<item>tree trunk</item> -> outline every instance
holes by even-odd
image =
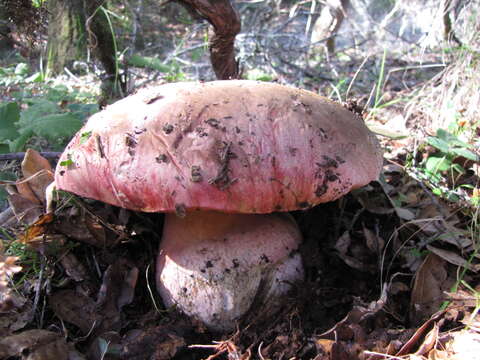
[[[48,0],[49,19],[47,53],[47,70],[50,75],[56,75],[62,72],[65,67],[70,68],[75,60],[85,60],[87,56],[85,21],[85,17],[83,9],[83,0],[71,0],[67,1],[59,0]]]
[[[47,55],[48,60],[47,67],[49,74],[54,75],[61,73],[65,67],[69,68],[75,60],[87,60],[87,45],[93,55],[102,65],[106,74],[102,79],[102,104],[112,98],[122,96],[125,82],[119,81],[114,42],[114,35],[111,30],[109,22],[104,10],[104,1],[94,0],[49,0],[49,21]]]
[[[2,2],[0,2],[0,57],[2,57],[14,49],[14,43],[11,37],[11,30],[8,18],[6,11]]]
[[[86,24],[89,46],[95,56],[101,63],[107,75],[102,80],[102,92],[104,102],[114,98],[123,97],[125,92],[126,84],[124,80],[120,78],[116,53],[114,34],[110,26],[109,21],[105,12],[106,4],[106,0],[84,0],[86,19]]]

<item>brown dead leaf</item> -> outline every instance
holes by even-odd
[[[352,240],[349,231],[345,231],[337,240],[335,246],[336,250],[342,255],[346,255],[350,246]]]
[[[19,330],[24,328],[31,319],[31,302],[26,301],[28,300],[15,293],[11,292],[10,297],[11,304],[8,304],[8,306],[1,309],[0,318],[0,339],[13,333]]]
[[[9,285],[9,279],[16,273],[21,271],[22,267],[16,264],[18,257],[9,256],[5,256],[4,253],[3,243],[0,239],[0,311],[6,311],[16,306],[11,295]]]
[[[380,237],[380,236],[364,226],[363,227],[363,233],[365,238],[366,244],[370,251],[375,254],[381,254],[385,245],[385,240]]]
[[[402,207],[395,207],[395,211],[398,217],[404,220],[408,221],[412,220],[416,218],[416,214],[415,214],[414,210]]]
[[[47,186],[54,181],[53,171],[49,162],[36,151],[32,149],[27,149],[24,159],[21,165],[24,177],[29,178],[28,183],[36,197],[43,203],[45,203],[45,195]]]
[[[413,335],[402,347],[395,356],[403,356],[408,354],[412,354],[416,351],[421,349],[424,340],[433,328],[437,326],[437,322],[441,320],[445,314],[445,311],[440,311],[431,316],[428,320],[421,325]],[[435,340],[438,336],[438,330],[433,333]],[[427,344],[430,342],[427,340]]]
[[[186,342],[183,337],[187,328],[183,326],[173,325],[160,325],[155,327],[150,327],[143,329],[131,330],[125,335],[122,341],[122,346],[120,358],[127,360],[137,360],[153,358],[156,359],[170,359],[174,357],[179,350],[186,347]]]
[[[415,278],[411,296],[410,309],[410,320],[415,324],[420,324],[438,310],[443,300],[443,287],[447,279],[446,261],[433,253],[429,253],[417,271]]]
[[[55,224],[55,229],[59,232],[77,241],[83,242],[98,248],[103,248],[112,246],[116,243],[116,239],[108,235],[105,229],[94,216],[80,209],[79,208],[76,214],[62,215],[57,216],[58,220]]]
[[[342,341],[337,341],[324,339],[320,339],[316,341],[316,347],[318,354],[315,358],[317,360],[348,360],[352,359],[352,355],[348,345]]]
[[[85,267],[72,252],[68,252],[68,253],[64,255],[60,258],[60,262],[64,268],[66,273],[76,282],[80,282],[84,280],[88,277],[87,271]]]
[[[81,330],[83,334],[88,334],[96,324],[98,325],[101,321],[101,317],[96,314],[95,302],[92,299],[81,293],[78,293],[74,290],[62,290],[55,293],[49,297],[49,301],[50,305],[57,317],[66,322],[76,325]]]
[[[385,189],[389,184],[383,184],[379,183],[384,186],[381,188],[385,191],[379,191],[375,189],[370,185],[364,187],[360,189],[352,191],[352,194],[359,202],[365,209],[374,214],[390,214],[395,211],[391,204],[390,200]]]
[[[13,211],[18,222],[22,224],[30,225],[39,219],[44,212],[42,206],[18,194],[12,194],[8,196],[8,201]]]
[[[449,356],[448,352],[442,350],[434,349],[429,353],[428,358],[428,360],[451,360],[450,356]]]
[[[450,263],[459,266],[464,267],[472,271],[477,272],[478,270],[467,262],[468,261],[459,255],[459,254],[452,251],[447,250],[439,248],[429,245],[427,245],[427,249],[438,256]]]
[[[24,233],[19,239],[24,243],[30,243],[34,239],[47,233],[49,225],[53,222],[54,218],[53,214],[44,214],[36,221],[28,227]]]
[[[167,339],[162,342],[155,342],[156,346],[155,352],[153,356],[154,359],[162,360],[165,359],[165,360],[172,359],[177,353],[180,349],[185,347],[186,345],[184,338],[173,334],[167,334]]]
[[[433,328],[429,331],[424,340],[415,353],[415,355],[423,356],[424,355],[428,354],[435,346],[437,344],[439,331],[439,327],[437,323],[436,322],[433,324]]]
[[[0,358],[4,359],[16,356],[22,356],[22,359],[29,360],[68,360],[69,347],[63,338],[58,334],[50,331],[38,329],[34,329],[32,330],[28,330],[21,333],[5,337],[0,342]]]
[[[354,306],[344,319],[338,322],[335,326],[323,333],[317,336],[317,339],[344,340],[350,340],[355,337],[356,339],[360,335],[359,331],[361,330],[358,326],[361,322],[374,316],[383,308],[387,300],[388,290],[388,286],[384,285],[380,299],[369,304]]]
[[[136,283],[138,276],[138,268],[134,266],[131,262],[126,259],[120,258],[114,264],[110,265],[104,273],[101,287],[98,296],[96,304],[97,310],[104,317],[99,332],[109,330],[119,330],[121,325],[120,320],[120,312],[122,307],[130,303],[133,299]]]
[[[16,187],[18,192],[18,194],[36,204],[41,204],[41,202],[35,195],[33,191],[29,185],[27,181],[23,181],[22,179],[16,183]]]

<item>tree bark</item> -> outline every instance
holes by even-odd
[[[118,71],[118,63],[116,58],[116,54],[114,34],[111,30],[107,16],[103,10],[106,6],[106,0],[84,0],[86,18],[86,25],[88,36],[88,40],[89,46],[95,56],[101,63],[106,73],[106,77],[102,81],[102,89],[104,101],[114,98],[121,97],[124,95],[126,84],[120,77]]]
[[[104,69],[106,74],[102,79],[103,103],[112,98],[123,95],[124,84],[118,76],[114,40],[114,35],[111,30],[106,14],[101,7],[105,6],[104,1],[98,0],[48,0],[50,17],[49,21],[47,55],[48,60],[47,67],[50,74],[55,75],[61,73],[65,67],[70,67],[75,60],[86,60],[87,45],[95,58],[99,60]]]
[[[218,79],[234,79],[239,78],[239,72],[238,63],[235,58],[234,42],[236,35],[241,31],[241,24],[239,15],[233,7],[230,0],[178,0],[176,1],[187,8],[189,12],[207,20],[214,27],[214,35],[211,39],[209,45],[212,67]]]
[[[59,0],[48,0],[49,19],[47,53],[47,70],[50,75],[56,75],[62,72],[65,67],[70,68],[74,61],[86,59],[87,51],[85,24],[85,16],[83,10],[83,0],[71,0],[67,1]]]

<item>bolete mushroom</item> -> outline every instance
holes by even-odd
[[[383,162],[378,142],[359,117],[341,106],[311,92],[277,84],[249,81],[231,80],[205,83],[174,83],[143,90],[112,105],[92,116],[70,143],[61,157],[55,178],[57,188],[133,210],[166,213],[161,244],[157,261],[157,286],[166,306],[175,305],[188,315],[198,318],[213,330],[232,330],[236,321],[253,309],[264,312],[277,308],[291,284],[303,278],[302,262],[298,250],[301,239],[300,231],[288,211],[306,209],[323,202],[335,200],[351,190],[362,186],[377,178]]]

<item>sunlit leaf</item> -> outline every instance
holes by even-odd
[[[451,152],[457,155],[473,161],[478,161],[479,159],[478,155],[467,149],[463,148],[455,148],[451,149]]]
[[[448,142],[440,138],[434,137],[427,137],[426,142],[430,145],[441,151],[445,153],[448,153],[450,148]]]
[[[20,109],[19,105],[15,102],[8,102],[0,105],[0,142],[4,142],[6,140],[12,140],[18,137],[19,133],[15,124],[20,118]]]
[[[451,160],[450,160],[445,157],[430,156],[427,160],[425,166],[428,171],[434,174],[440,171],[444,171],[448,170],[451,166],[452,164]]]

